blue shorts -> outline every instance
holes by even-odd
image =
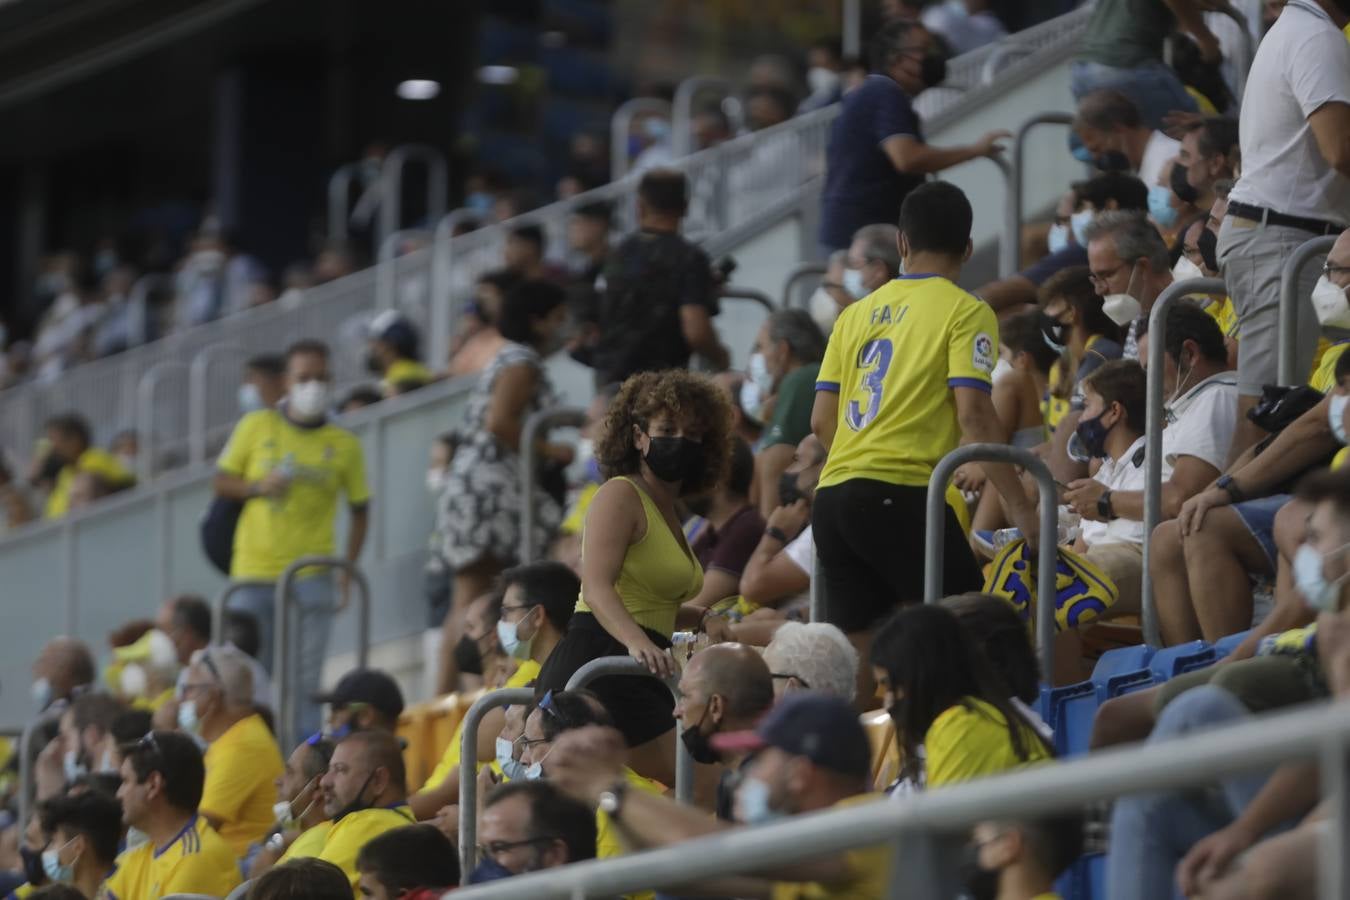
[[[1274,523],[1277,512],[1293,498],[1291,494],[1277,494],[1271,496],[1235,504],[1232,508],[1264,551],[1273,572],[1277,567],[1277,559],[1278,553],[1273,534]]]

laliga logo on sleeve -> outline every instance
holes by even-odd
[[[992,339],[988,334],[980,333],[975,337],[972,361],[973,367],[987,374],[991,373],[995,365],[994,356],[994,344]]]

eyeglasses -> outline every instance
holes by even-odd
[[[494,858],[499,855],[519,847],[545,843],[549,843],[562,839],[556,836],[540,836],[517,841],[495,841],[484,844],[479,844],[477,849],[480,856]]]
[[[1322,268],[1322,273],[1329,277],[1335,274],[1350,273],[1350,266],[1332,264],[1328,259],[1324,264]]]
[[[1089,272],[1090,281],[1096,286],[1106,287],[1107,282],[1127,266],[1132,266],[1135,261],[1126,261],[1106,272]]]
[[[778,673],[771,673],[771,679],[781,679],[785,680],[790,679],[796,679],[803,688],[810,689],[809,683],[798,675]]]
[[[205,667],[217,683],[223,683],[223,679],[218,668],[212,659],[209,649],[202,653],[201,657],[201,661]]]

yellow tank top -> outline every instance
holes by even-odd
[[[703,570],[668,527],[661,513],[649,496],[629,478],[620,476],[616,480],[627,482],[638,495],[642,503],[646,519],[646,530],[642,538],[628,548],[615,587],[627,611],[639,625],[669,638],[674,631],[676,616],[681,605],[697,596],[703,586]],[[591,609],[585,604],[584,589],[574,611],[590,613]],[[581,554],[584,560],[586,537],[583,529]]]

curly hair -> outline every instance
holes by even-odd
[[[633,438],[634,425],[644,432],[652,420],[664,414],[683,422],[695,422],[705,428],[702,440],[704,464],[701,474],[681,484],[681,496],[691,496],[708,492],[723,479],[729,464],[732,447],[732,410],[726,392],[707,376],[680,369],[640,373],[627,379],[610,405],[599,430],[593,451],[605,479],[639,472],[641,458]]]

